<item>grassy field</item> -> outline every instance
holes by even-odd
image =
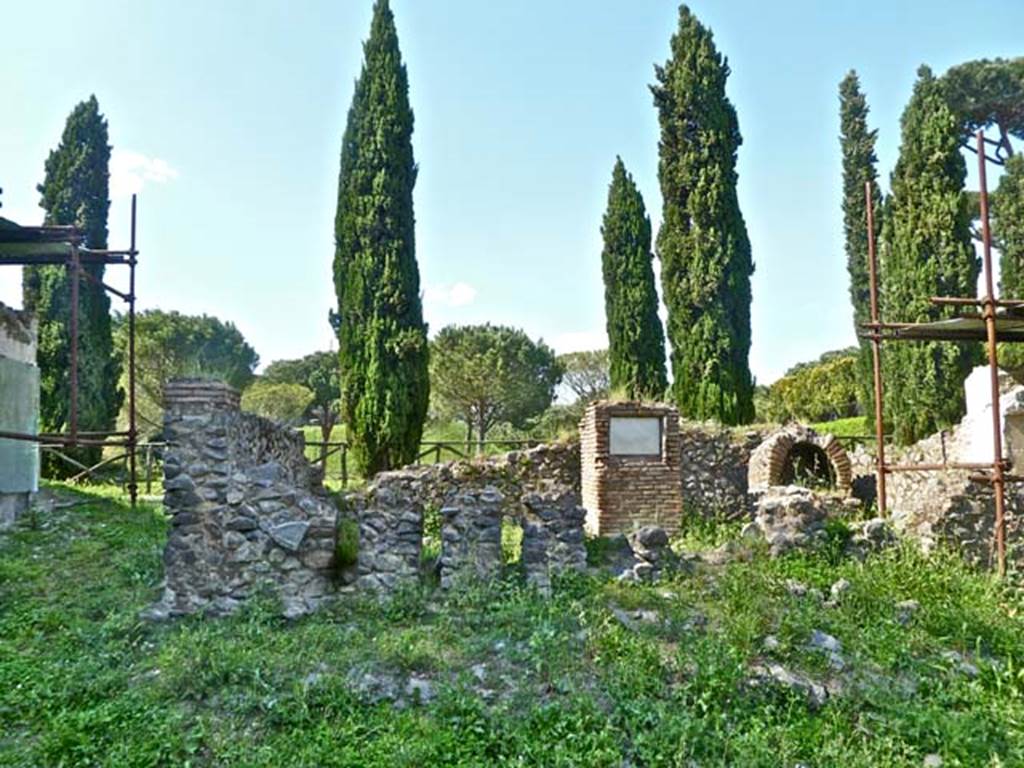
[[[926,755],[941,755],[945,766],[1024,766],[1024,600],[1016,589],[968,571],[949,556],[930,560],[898,548],[857,563],[830,553],[707,566],[655,586],[627,586],[596,575],[565,581],[547,601],[524,589],[515,578],[447,599],[428,589],[409,592],[382,606],[348,597],[330,611],[295,622],[280,620],[271,604],[256,604],[230,619],[143,623],[137,613],[157,596],[166,523],[159,507],[145,506],[133,513],[116,494],[65,495],[78,505],[59,508],[38,526],[0,535],[0,766],[21,766],[921,766]],[[838,690],[823,706],[813,707],[799,691],[748,684],[754,666],[773,660]],[[729,537],[736,528],[702,525],[688,531],[686,547],[707,547]],[[816,629],[840,641],[842,665],[807,644]],[[815,595],[843,577],[851,584],[835,606]],[[921,606],[908,618],[896,605],[910,598]],[[810,591],[802,595],[788,580],[798,580]]]
[[[831,434],[837,437],[862,437],[874,434],[874,422],[863,415],[853,417],[824,422],[810,424],[811,428],[821,434]]]
[[[465,428],[457,422],[430,422],[425,427],[421,448],[425,454],[421,463],[434,463],[439,456],[432,450],[431,443],[442,442],[459,444],[451,446],[442,446],[440,452],[440,461],[450,461],[464,458],[467,454],[464,444],[465,438]],[[341,456],[339,452],[328,456],[326,478],[330,487],[340,487],[341,469]],[[356,470],[350,456],[347,465],[349,487],[363,483],[363,479]],[[321,441],[321,432],[317,426],[303,426],[302,430],[308,443]],[[501,444],[496,442],[485,446],[485,453],[490,454],[503,453],[515,447],[511,444]],[[336,425],[332,431],[331,441],[345,441],[347,433],[345,425]],[[319,447],[307,446],[306,455],[311,459],[315,459],[319,454]],[[497,441],[501,439],[501,430],[495,430],[496,434],[487,438]]]

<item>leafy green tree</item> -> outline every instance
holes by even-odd
[[[663,67],[656,67],[657,85],[651,86],[660,121],[659,177],[663,200],[663,217],[656,244],[662,265],[662,288],[668,312],[668,336],[672,346],[673,398],[684,416],[701,419],[714,418],[728,424],[748,423],[753,417],[753,383],[749,368],[751,279],[753,268],[750,244],[737,196],[736,156],[741,140],[736,113],[725,92],[730,67],[714,45],[712,35],[685,6],[680,7],[678,29],[671,41],[671,57]]]
[[[136,315],[136,360],[137,414],[141,429],[155,434],[162,429],[163,390],[167,380],[187,376],[219,379],[242,391],[252,382],[259,357],[233,324],[207,315],[197,316],[185,315],[175,311],[147,310]],[[116,349],[124,360],[127,353],[127,322],[125,316],[118,316],[115,325]],[[122,371],[122,385],[126,386],[127,366]],[[121,424],[127,421],[127,413],[122,412]]]
[[[339,383],[339,365],[337,355],[331,352],[316,352],[299,359],[274,361],[267,368],[262,378],[268,382],[295,384],[305,387],[312,393],[312,398],[306,409],[305,416],[316,421],[321,434],[320,461],[326,471],[327,448],[326,443],[331,440],[333,430],[338,421],[340,392]]]
[[[427,328],[422,316],[419,270],[415,258],[413,192],[417,171],[412,148],[413,114],[409,104],[407,72],[402,62],[394,20],[387,0],[376,0],[369,39],[364,46],[364,65],[357,81],[342,144],[335,235],[334,277],[338,304],[337,323],[341,368],[342,409],[353,443],[353,456],[364,477],[409,463],[416,458],[429,403],[429,381]]]
[[[1002,161],[1015,154],[1010,138],[1024,139],[1024,56],[1012,59],[985,59],[966,62],[949,69],[939,82],[947,102],[960,119],[964,141],[970,149],[974,149],[973,135],[980,129],[995,127],[998,132],[992,157]]]
[[[566,353],[558,356],[556,360],[562,372],[562,383],[576,396],[574,401],[567,403],[553,403],[530,429],[531,436],[547,441],[554,440],[574,434],[588,404],[596,400],[603,400],[611,396],[609,354],[607,349]]]
[[[299,384],[291,383],[275,383],[259,378],[243,392],[241,399],[241,409],[251,412],[287,426],[296,426],[300,425],[314,397],[309,389]]]
[[[557,361],[563,372],[563,383],[567,385],[576,397],[577,401],[584,404],[608,397],[611,388],[609,356],[608,349],[567,353],[558,356]]]
[[[816,362],[796,365],[767,389],[764,410],[758,415],[772,421],[783,422],[793,420],[808,422],[828,421],[857,415],[858,405],[858,388],[857,373],[859,348],[851,348],[825,353]]]
[[[890,322],[926,322],[954,315],[954,309],[933,305],[931,296],[975,296],[979,264],[972,246],[964,183],[967,169],[960,148],[960,124],[957,115],[948,107],[939,84],[927,67],[922,67],[911,99],[902,116],[902,141],[899,159],[892,175],[883,231],[883,317]],[[964,414],[963,382],[978,357],[977,345],[942,342],[908,342],[889,345],[883,358],[886,379],[885,404],[897,441],[907,444],[957,422]]]
[[[496,425],[506,423],[518,428],[526,427],[529,420],[542,414],[551,404],[563,373],[553,351],[541,341],[534,342],[522,330],[487,324],[471,326],[449,326],[442,329],[432,343],[431,358],[432,391],[438,411],[463,421],[467,429],[467,443],[476,436],[480,453],[489,430]]]
[[[852,303],[855,332],[862,331],[861,324],[871,320],[868,254],[866,182],[871,182],[873,191],[874,235],[877,242],[882,229],[881,196],[877,180],[875,145],[878,131],[869,129],[867,121],[869,109],[856,72],[851,70],[839,85],[840,111],[840,124],[843,176],[843,215],[850,298]],[[856,365],[859,402],[865,413],[874,412],[873,365],[871,347],[867,340],[861,340]]]
[[[621,160],[617,157],[613,172],[602,229],[604,244],[602,255],[607,333],[609,338],[609,352],[611,388],[631,399],[661,399],[667,387],[664,332],[658,313],[658,302],[652,265],[651,240],[651,225],[639,190]]]
[[[47,225],[75,225],[83,231],[85,247],[100,249],[107,248],[107,232],[110,150],[107,123],[94,96],[78,104],[68,116],[59,146],[50,152],[45,164],[45,181],[38,187]],[[40,369],[40,415],[42,432],[59,432],[69,428],[71,351],[70,346],[71,280],[63,265],[27,266],[23,273],[23,305],[38,317],[39,339],[37,358]],[[112,431],[124,393],[118,390],[119,364],[113,348],[109,297],[100,284],[105,272],[103,265],[89,264],[81,268],[95,280],[82,278],[79,285],[78,396],[78,428],[82,431]],[[68,453],[80,463],[91,465],[99,461],[101,448],[80,448]],[[52,476],[66,475],[71,467],[48,455],[44,461],[44,472]]]

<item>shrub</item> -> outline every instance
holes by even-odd
[[[849,417],[857,415],[857,351],[855,347],[823,354],[816,362],[800,364],[792,368],[780,379],[770,386],[762,402],[763,412],[758,414],[762,420],[781,422],[792,420],[817,422]]]
[[[338,528],[336,550],[336,567],[341,568],[349,567],[356,564],[358,560],[359,540],[358,524],[353,520],[342,520]]]

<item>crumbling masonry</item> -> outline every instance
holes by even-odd
[[[171,527],[164,556],[166,583],[162,600],[150,610],[154,616],[186,614],[201,611],[217,614],[230,612],[244,600],[266,589],[281,600],[286,615],[299,615],[315,609],[333,590],[332,569],[336,539],[337,511],[323,495],[320,482],[304,455],[304,437],[261,418],[240,412],[238,393],[223,383],[198,380],[176,380],[165,388],[165,435],[168,444],[164,458],[165,507],[170,516]]]

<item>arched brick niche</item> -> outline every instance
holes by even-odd
[[[752,452],[748,468],[748,486],[751,491],[762,490],[770,486],[791,485],[814,487],[830,487],[846,493],[850,492],[852,481],[852,466],[847,452],[832,435],[820,435],[808,427],[792,425],[771,434]]]

